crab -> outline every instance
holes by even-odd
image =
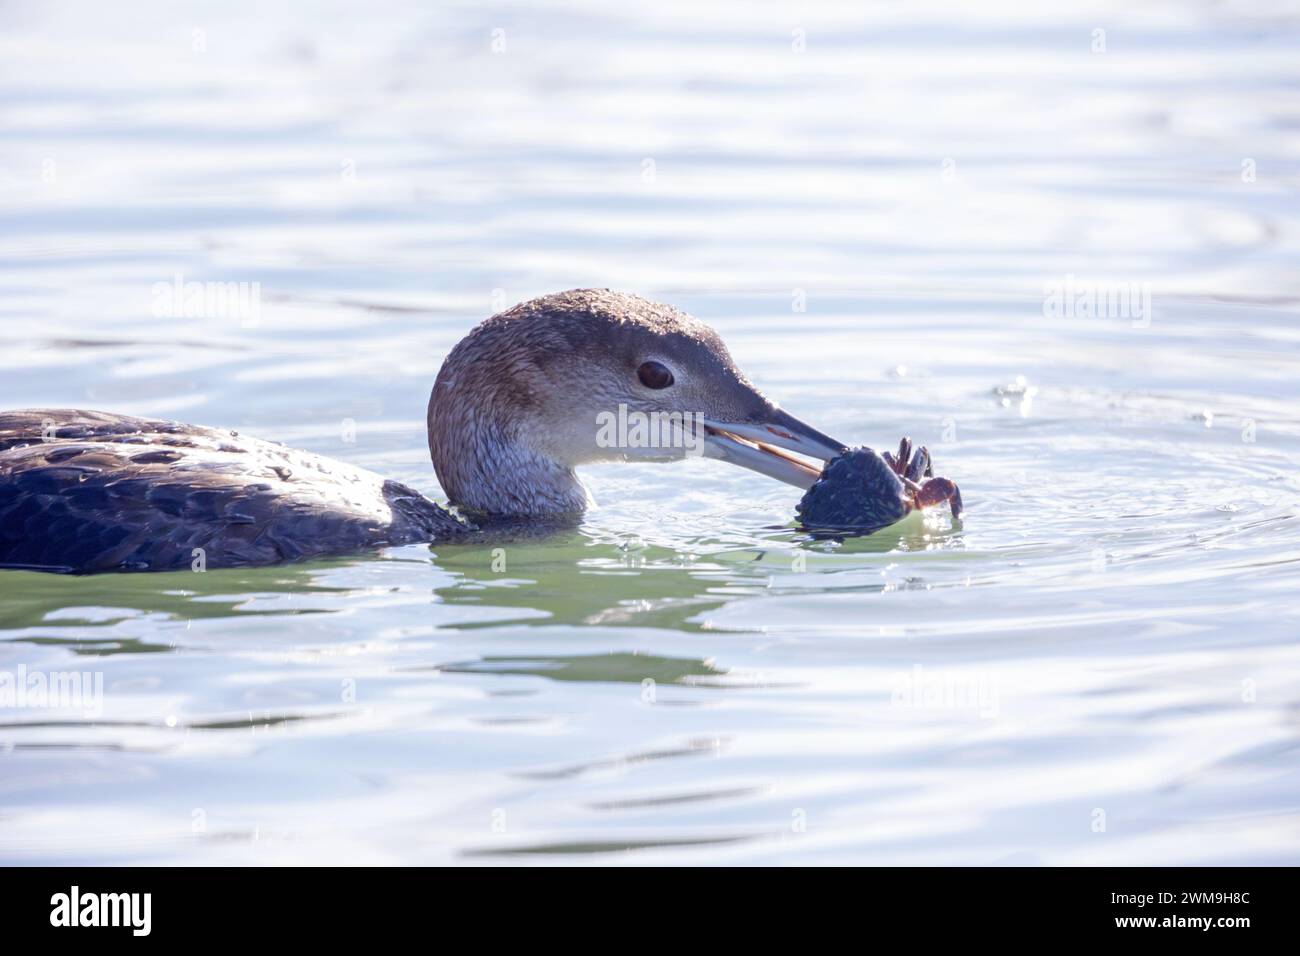
[[[896,453],[886,452],[882,455],[867,447],[849,449],[828,463],[817,481],[808,490],[796,508],[800,522],[806,530],[855,534],[869,534],[896,522],[911,512],[948,502],[954,519],[960,517],[964,506],[957,485],[948,478],[934,476],[929,451],[924,445],[914,450],[910,438],[903,437]]]

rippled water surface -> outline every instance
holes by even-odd
[[[473,324],[504,305],[563,287],[608,286],[675,303],[717,326],[752,379],[790,410],[843,440],[883,447],[910,433],[962,487],[970,510],[958,527],[943,512],[850,543],[814,542],[792,529],[795,490],[716,462],[591,468],[586,476],[599,505],[575,531],[507,546],[502,569],[486,547],[409,547],[362,558],[263,570],[70,578],[0,571],[0,672],[102,674],[102,709],[0,706],[0,862],[1300,863],[1300,354],[1300,23],[1291,4],[1182,4],[922,5],[552,5],[313,5],[309,14],[260,6],[7,4],[0,12],[0,406],[82,406],[228,426],[358,463],[441,496],[425,450],[424,404],[443,355]],[[156,286],[176,278],[261,283],[257,321],[158,316]],[[1060,314],[1046,292],[1129,282],[1152,297],[1147,314]]]

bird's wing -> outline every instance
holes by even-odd
[[[148,570],[253,566],[461,535],[470,529],[411,488],[353,466],[223,430],[81,410],[33,409],[0,413],[0,565],[79,573],[110,570]]]

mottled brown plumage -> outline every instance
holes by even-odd
[[[413,489],[346,464],[219,429],[82,410],[32,409],[0,413],[0,567],[77,573],[255,566],[463,535],[470,530]]]

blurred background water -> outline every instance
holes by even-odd
[[[0,406],[82,406],[231,427],[357,463],[441,496],[424,447],[424,404],[443,355],[475,322],[514,302],[567,287],[608,286],[675,303],[717,326],[755,382],[793,412],[843,440],[883,447],[910,433],[963,488],[970,512],[959,527],[940,514],[839,546],[793,531],[794,490],[715,462],[590,468],[597,508],[571,534],[508,547],[500,570],[485,547],[411,547],[351,560],[263,570],[70,578],[0,571],[0,672],[102,674],[102,708],[0,706],[0,861],[11,863],[1300,863],[1300,486],[1300,269],[1300,14],[1290,2],[745,4],[612,6],[583,1],[549,4],[5,4],[0,7]],[[259,283],[256,314],[160,315],[159,287],[178,281]],[[1053,308],[1052,293],[1066,289],[1149,294],[1143,313]]]

